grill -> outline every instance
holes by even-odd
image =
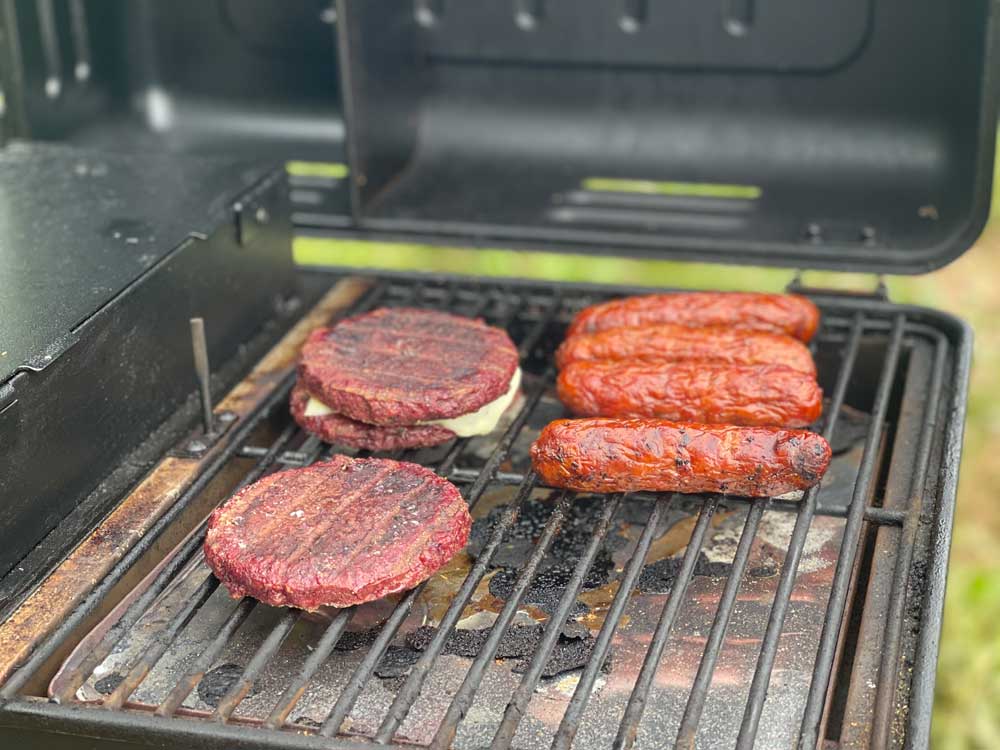
[[[239,386],[258,389],[256,405],[244,414],[217,412],[227,430],[177,498],[18,667],[2,687],[0,724],[14,728],[184,746],[329,747],[411,746],[442,748],[694,747],[873,746],[926,743],[961,424],[970,347],[960,325],[940,314],[865,297],[818,294],[824,319],[813,346],[827,402],[821,430],[837,454],[824,484],[799,498],[750,499],[637,494],[600,497],[544,489],[530,470],[526,449],[543,424],[562,414],[553,392],[552,354],[574,310],[626,290],[444,279],[345,280],[328,295],[347,313],[384,305],[418,305],[475,315],[506,328],[519,347],[525,378],[523,400],[497,436],[456,440],[441,448],[386,454],[426,465],[459,485],[476,521],[469,549],[431,580],[393,601],[316,615],[230,599],[200,558],[205,512],[234,490],[272,472],[313,463],[337,451],[302,433],[288,417],[286,400],[295,375],[289,365]],[[303,326],[319,325],[332,308],[322,303]],[[138,563],[152,554],[159,560],[143,578]],[[173,456],[189,456],[194,435],[176,447]]]
[[[385,242],[416,244],[443,269],[439,246],[488,247],[874,273],[927,273],[970,248],[989,215],[998,85],[996,3],[850,2],[713,0],[695,3],[589,0],[412,0],[176,0],[170,3],[81,0],[0,0],[0,279],[0,377],[0,745],[78,749],[111,742],[130,747],[309,748],[392,746],[446,748],[927,748],[971,354],[969,328],[944,314],[890,302],[883,286],[871,293],[789,287],[815,299],[824,316],[812,349],[827,402],[820,425],[835,454],[821,487],[795,497],[573,494],[539,486],[526,452],[541,427],[564,412],[553,391],[553,352],[577,309],[636,289],[392,273],[369,278],[295,266],[289,239],[323,239],[327,265],[380,254]],[[427,466],[459,486],[476,519],[468,547],[417,590],[349,610],[307,613],[230,599],[201,556],[205,517],[241,485],[340,451],[300,432],[287,413],[296,355],[308,331],[342,315],[383,305],[419,305],[483,318],[508,330],[522,355],[523,392],[494,435],[389,455]]]

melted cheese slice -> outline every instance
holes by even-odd
[[[461,415],[453,418],[418,422],[417,424],[424,425],[430,424],[439,425],[453,432],[460,437],[470,437],[490,434],[496,427],[501,417],[516,397],[521,381],[521,370],[517,367],[506,393],[472,413]],[[324,416],[334,413],[328,406],[311,395],[304,411],[305,417]]]

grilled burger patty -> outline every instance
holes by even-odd
[[[618,328],[587,334],[577,334],[565,340],[556,353],[557,364],[561,369],[574,362],[592,360],[631,360],[672,361],[694,360],[726,364],[782,364],[796,370],[815,376],[815,365],[808,349],[801,341],[790,336],[775,333],[718,327],[691,327],[674,324],[659,324],[639,327]]]
[[[545,427],[531,449],[532,466],[547,485],[586,492],[664,491],[690,493],[712,492],[758,497],[771,497],[813,486],[820,481],[830,462],[831,449],[823,437],[807,431],[775,428],[669,422],[655,419],[597,419],[558,420]]]
[[[441,425],[430,424],[403,426],[383,426],[364,423],[333,413],[320,416],[305,416],[306,407],[311,397],[306,388],[299,383],[293,388],[290,398],[290,410],[295,421],[306,431],[329,443],[376,451],[385,451],[429,447],[442,444],[456,437],[455,433]]]
[[[578,313],[568,329],[567,336],[616,328],[668,323],[690,326],[721,326],[784,333],[809,342],[817,329],[820,315],[817,307],[807,298],[796,295],[732,292],[692,292],[645,295],[613,300],[586,308]]]
[[[467,506],[456,487],[422,466],[384,459],[354,459],[338,456],[327,462],[273,474],[243,489],[212,513],[204,546],[206,561],[234,598],[249,595],[269,605],[315,610],[323,606],[344,607],[375,600],[411,588],[428,578],[466,544],[471,524]]]
[[[411,308],[384,308],[343,320],[331,328],[314,330],[303,347],[299,367],[299,379],[309,393],[339,415],[364,423],[387,426],[412,425],[424,421],[454,418],[474,412],[507,393],[519,363],[518,351],[505,331],[482,322],[442,312]]]
[[[572,364],[561,371],[557,380],[557,392],[562,403],[578,416],[631,417],[649,417],[716,424],[757,425],[804,427],[816,421],[822,412],[822,392],[813,377],[780,365],[721,365],[703,362],[627,363],[608,361],[585,361]]]

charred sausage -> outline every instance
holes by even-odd
[[[544,483],[551,486],[585,492],[663,491],[689,493],[713,492],[756,497],[771,497],[813,486],[820,481],[830,461],[831,449],[824,438],[811,432],[770,427],[748,427],[669,422],[655,419],[597,419],[558,420],[545,427],[531,448],[532,465]]]
[[[556,353],[556,363],[561,369],[574,362],[592,360],[623,360],[676,361],[695,360],[726,364],[780,364],[814,376],[816,371],[812,357],[807,347],[800,341],[788,335],[718,327],[695,328],[673,324],[660,324],[640,327],[620,328],[573,336],[565,340]]]
[[[557,382],[558,396],[565,406],[577,416],[630,417],[652,417],[680,421],[797,427],[807,426],[820,418],[822,407],[822,392],[813,377],[781,365],[723,365],[701,362],[653,363],[626,363],[610,361],[585,361],[571,364],[560,372]]]
[[[567,332],[567,336],[616,328],[668,323],[690,326],[721,326],[784,333],[808,342],[814,334],[819,322],[819,311],[811,301],[804,297],[795,295],[731,292],[693,292],[646,295],[614,300],[583,309],[576,315]]]

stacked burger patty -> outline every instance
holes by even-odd
[[[520,384],[517,349],[505,331],[482,322],[446,313],[414,308],[385,308],[345,319],[331,327],[314,330],[301,351],[297,383],[291,397],[291,414],[302,428],[328,442],[369,450],[390,450],[433,446],[458,438],[490,433],[515,398]]]
[[[249,595],[271,606],[291,606],[309,610],[357,605],[414,587],[445,565],[467,542],[472,519],[458,488],[425,467],[391,459],[335,456],[327,461],[270,475],[239,491],[211,515],[204,547],[205,559],[234,598]],[[303,346],[290,408],[294,418],[304,429],[331,443],[371,450],[390,450],[438,445],[453,439],[491,433],[519,393],[518,351],[506,333],[483,322],[427,309],[378,309],[312,332]]]
[[[585,419],[555,421],[544,430],[531,450],[535,471],[550,485],[581,491],[604,492],[636,491],[715,492],[767,497],[815,486],[827,468],[832,451],[822,436],[802,429],[816,422],[822,413],[822,394],[811,355],[806,346],[818,327],[819,311],[811,301],[801,296],[745,293],[678,293],[626,298],[585,308],[575,317],[557,354],[559,397],[572,414]]]

